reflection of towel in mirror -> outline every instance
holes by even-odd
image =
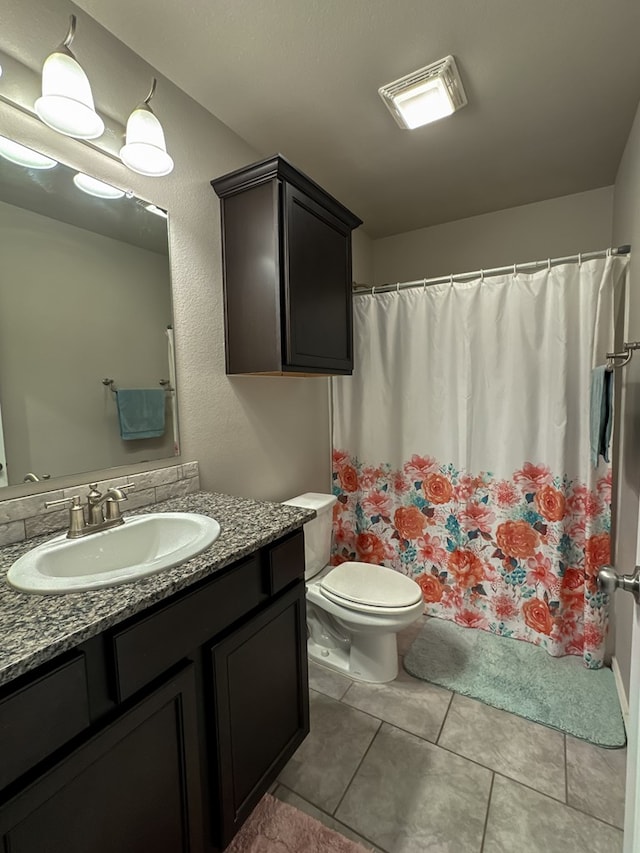
[[[592,369],[591,382],[590,419],[590,438],[591,460],[594,467],[598,467],[600,455],[608,464],[609,460],[609,445],[611,437],[613,417],[613,372],[601,365]]]
[[[121,439],[126,440],[155,438],[164,435],[165,429],[165,389],[118,389],[116,395]]]

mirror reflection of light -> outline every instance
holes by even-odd
[[[168,219],[168,215],[166,211],[165,211],[153,204],[145,204],[144,206],[146,210],[165,219]]]
[[[125,195],[124,191],[90,176],[79,172],[74,176],[73,181],[77,188],[88,194],[99,198],[108,199],[116,199],[121,198]]]
[[[9,161],[13,163],[24,167],[36,169],[51,169],[57,165],[57,161],[3,136],[0,136],[0,155]]]

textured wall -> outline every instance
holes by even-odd
[[[260,158],[245,142],[171,83],[160,76],[154,108],[164,126],[169,149],[175,161],[175,171],[165,178],[151,179],[133,174],[119,163],[77,141],[67,139],[43,126],[38,120],[0,103],[1,131],[89,173],[134,192],[169,210],[175,330],[183,460],[199,459],[202,487],[255,497],[281,499],[309,490],[325,490],[329,483],[329,459],[327,379],[227,378],[224,372],[222,285],[219,202],[209,184],[210,179]],[[69,12],[78,14],[78,30],[73,49],[92,81],[96,106],[123,125],[132,107],[146,95],[153,69],[68,0],[8,0],[2,11],[3,50],[36,70],[65,34]]]
[[[618,438],[619,455],[617,467],[617,499],[618,513],[616,530],[615,553],[616,569],[621,572],[631,573],[636,563],[636,534],[638,526],[638,505],[640,490],[640,359],[636,354],[628,366],[616,373],[616,379],[622,382],[622,417]],[[615,185],[613,229],[613,238],[616,243],[630,243],[634,251],[640,251],[640,107],[622,158]],[[615,603],[616,627],[615,654],[627,695],[629,688],[634,601],[630,595],[618,591]],[[629,270],[626,326],[624,332],[625,340],[640,340],[640,266],[632,253]]]
[[[436,276],[560,256],[608,247],[610,243],[613,187],[598,189],[494,212],[380,239],[374,242],[375,285]]]

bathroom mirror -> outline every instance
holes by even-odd
[[[0,466],[0,486],[20,485],[26,479],[43,479],[166,458],[178,454],[178,440],[167,219],[165,212],[129,194],[116,195],[108,187],[77,177],[77,171],[60,163],[42,169],[43,162],[24,162],[23,154],[0,138]],[[134,427],[122,438],[116,389],[155,389],[152,395],[129,395],[126,427]]]

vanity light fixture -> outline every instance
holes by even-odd
[[[88,194],[99,198],[108,199],[116,199],[121,198],[125,195],[124,191],[83,173],[79,172],[74,176],[73,181],[77,188]]]
[[[35,101],[35,110],[40,119],[51,128],[65,135],[82,139],[95,139],[104,133],[104,123],[95,110],[93,98],[88,78],[70,50],[75,35],[76,23],[76,16],[71,14],[69,29],[63,43],[45,60],[42,73],[42,96]]]
[[[450,55],[382,87],[377,91],[399,126],[404,129],[414,129],[425,124],[444,118],[467,104],[467,100],[453,55]]]
[[[133,110],[127,121],[125,145],[120,149],[120,158],[127,167],[140,174],[153,177],[167,175],[173,170],[174,164],[172,159],[167,152],[164,134],[161,124],[151,109],[149,103],[156,91],[157,79],[153,78],[151,88],[146,98]]]
[[[38,169],[51,169],[57,165],[57,161],[3,136],[0,136],[0,156],[13,163],[27,168]]]

